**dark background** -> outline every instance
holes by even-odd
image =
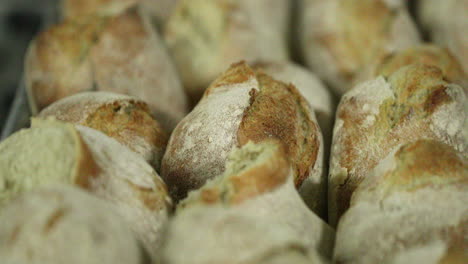
[[[23,59],[29,42],[39,31],[46,15],[51,13],[53,6],[53,0],[0,0],[0,131],[2,130],[16,92],[21,77],[23,66]]]

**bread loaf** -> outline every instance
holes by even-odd
[[[187,104],[184,92],[175,69],[158,36],[146,17],[133,9],[114,16],[100,16],[96,15],[67,20],[61,24],[52,27],[38,36],[31,44],[26,57],[25,74],[25,81],[33,112],[36,113],[45,107],[62,98],[79,92],[95,90],[102,91],[108,91],[130,95],[146,102],[155,116],[167,131],[171,131],[182,117],[186,114]]]
[[[418,0],[418,16],[422,27],[426,32],[431,40],[441,46],[449,49],[461,63],[465,72],[468,73],[468,20],[466,19],[468,16],[468,0],[447,0],[443,1],[431,0]]]
[[[445,81],[441,70],[432,66],[418,64],[402,67],[387,78],[381,76],[357,86],[344,95],[337,110],[331,156],[329,186],[329,219],[334,226],[338,219],[346,210],[349,206],[349,201],[354,190],[370,171],[376,165],[395,148],[401,144],[424,138],[437,140],[450,145],[462,152],[467,151],[467,133],[468,129],[466,121],[468,114],[466,96],[462,87]]]
[[[143,264],[148,263],[142,250],[130,229],[107,203],[85,192],[74,187],[63,185],[40,188],[35,191],[22,195],[0,210],[0,258],[2,263],[7,264],[23,263],[74,264]]]
[[[197,102],[211,82],[226,68],[231,64],[241,60],[253,61],[258,60],[276,60],[283,61],[288,59],[287,36],[289,19],[290,1],[278,0],[180,0],[166,26],[164,36],[181,76],[184,86],[193,102]]]
[[[339,222],[334,259],[336,263],[346,264],[357,263],[361,264],[386,263],[398,264],[409,263],[465,263],[468,259],[467,245],[468,227],[468,162],[466,153],[460,153],[451,147],[440,142],[428,140],[419,140],[403,146],[392,152],[375,167],[354,192],[350,208]]]
[[[407,65],[414,64],[423,64],[438,67],[442,72],[447,81],[458,84],[464,88],[468,83],[468,78],[459,62],[448,49],[439,47],[431,44],[425,44],[416,46],[406,49],[394,52],[383,58],[379,63],[369,66],[359,77],[357,83],[358,83],[372,79],[380,75],[387,77],[389,76],[400,68]]]
[[[68,122],[89,127],[98,130],[115,139],[135,152],[139,154],[154,167],[156,171],[159,171],[162,157],[167,143],[168,137],[158,122],[152,117],[147,104],[140,100],[128,96],[106,92],[84,92],[64,98],[54,103],[43,110],[39,113],[38,117],[42,118],[53,117],[61,121]]]
[[[61,8],[60,12],[62,17],[67,18],[84,16],[94,14],[110,15],[119,13],[126,9],[139,5],[144,12],[148,13],[155,21],[157,25],[162,26],[168,18],[175,6],[178,0],[61,0]]]
[[[301,0],[301,16],[299,25],[301,52],[306,64],[336,92],[340,95],[351,89],[355,78],[363,68],[375,63],[389,52],[409,47],[419,43],[419,36],[416,28],[407,12],[405,1],[399,0],[394,1],[386,0]]]
[[[249,66],[242,62],[233,65],[207,89],[202,99],[189,115],[182,120],[173,132],[169,141],[162,163],[161,175],[167,184],[173,197],[178,200],[184,198],[189,190],[198,189],[208,180],[223,173],[228,153],[233,149],[252,141],[257,143],[270,139],[277,139],[284,145],[294,171],[294,181],[308,205],[319,213],[324,205],[325,186],[322,172],[323,150],[322,138],[312,110],[306,101],[294,87],[275,80],[264,73],[252,70]]]
[[[270,264],[280,260],[285,261],[280,263],[296,263],[327,264],[317,253],[308,251],[306,246],[296,239],[292,234],[287,232],[275,223],[263,218],[254,217],[218,206],[205,208],[194,207],[180,213],[171,221],[168,227],[167,237],[163,246],[163,263],[172,264],[186,263],[199,264],[225,263],[230,264],[253,264],[266,263]],[[294,262],[299,260],[303,262]]]
[[[269,219],[272,223],[276,222],[310,249],[318,252],[325,257],[330,257],[333,243],[333,230],[308,209],[298,194],[293,182],[294,175],[288,162],[286,155],[278,141],[265,141],[257,144],[250,142],[238,149],[234,149],[227,158],[225,173],[207,182],[201,189],[190,192],[188,197],[179,204],[178,211],[183,211],[188,207],[222,205],[230,208],[238,213],[266,219]]]
[[[254,69],[260,69],[271,76],[275,79],[288,83],[292,83],[308,102],[314,111],[325,142],[325,149],[329,149],[332,133],[335,107],[332,95],[324,85],[313,73],[298,65],[290,62],[258,62],[253,64]],[[329,157],[326,153],[325,157]]]
[[[166,222],[171,205],[171,200],[167,193],[165,185],[154,170],[138,155],[134,153],[113,139],[93,129],[49,120],[33,120],[33,127],[16,133],[5,140],[0,144],[0,204],[4,203],[19,194],[41,186],[57,183],[67,183],[81,187],[110,202],[122,216],[133,230],[143,242],[151,254],[156,254],[161,242],[161,234],[163,226]]]

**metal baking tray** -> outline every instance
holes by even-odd
[[[1,132],[0,140],[4,139],[13,133],[23,128],[29,127],[30,123],[30,118],[32,114],[28,101],[25,87],[24,76],[19,81],[15,96],[9,111],[7,119]],[[41,23],[39,32],[44,30],[58,21],[58,17],[57,0],[46,0],[42,3],[41,16]]]

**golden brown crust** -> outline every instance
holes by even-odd
[[[76,134],[78,147],[77,146],[78,151],[77,158],[77,170],[75,175],[73,178],[74,183],[84,189],[91,190],[92,186],[92,180],[100,176],[101,172],[101,169],[94,159],[88,147],[83,140],[76,130],[72,130]]]
[[[149,108],[145,102],[122,95],[103,92],[90,92],[71,96],[57,102],[40,112],[38,116],[42,118],[53,116],[58,120],[86,126],[97,130],[115,139],[135,152],[140,154],[157,170],[159,170],[161,160],[168,140],[168,136],[157,121],[152,117]]]
[[[117,13],[121,12],[135,4],[141,0],[61,0],[62,2],[61,10],[62,16],[66,18],[73,17],[79,17],[96,13],[101,14],[110,14]]]
[[[59,222],[61,218],[63,218],[69,209],[67,208],[58,208],[49,218],[46,223],[44,227],[43,233],[47,233],[52,229],[53,229],[55,225]]]
[[[424,65],[412,65],[404,67],[393,74],[389,78],[390,87],[394,95],[386,99],[379,105],[379,109],[374,121],[368,126],[368,113],[362,109],[363,103],[360,98],[351,96],[344,98],[337,111],[337,118],[343,121],[342,132],[333,144],[340,145],[340,153],[335,153],[338,157],[340,166],[348,171],[346,177],[342,183],[333,183],[331,187],[335,189],[336,196],[337,206],[337,213],[340,217],[349,206],[351,195],[366,174],[395,147],[403,143],[422,138],[439,139],[430,128],[431,120],[429,116],[441,106],[454,100],[447,93],[449,83],[444,80],[442,72],[438,68]],[[338,181],[332,177],[331,181]]]
[[[40,34],[31,45],[26,61],[26,84],[29,92],[38,111],[55,101],[59,99],[78,92],[85,91],[93,89],[93,81],[90,62],[88,56],[92,46],[98,41],[99,35],[108,20],[104,18],[86,17],[77,20],[68,20],[58,25],[52,27],[48,30]]]
[[[100,107],[83,122],[82,125],[90,127],[100,131],[111,137],[112,137],[123,143],[133,150],[135,150],[132,145],[135,142],[129,142],[129,140],[125,134],[135,135],[134,134],[141,136],[147,143],[153,146],[164,149],[168,141],[168,137],[159,124],[151,115],[149,110],[146,104],[142,102],[130,101],[128,105],[115,102],[111,104],[107,104]]]
[[[343,22],[339,24],[339,34],[322,36],[317,40],[328,49],[336,63],[338,70],[343,77],[349,81],[353,79],[360,69],[375,60],[379,58],[384,50],[384,45],[388,40],[390,36],[390,27],[395,15],[389,7],[381,0],[345,0],[343,1],[338,1],[337,17]]]
[[[234,205],[242,203],[247,200],[260,196],[273,190],[285,183],[289,175],[290,167],[284,151],[278,141],[272,141],[271,147],[275,149],[271,156],[257,164],[254,164],[252,167],[244,169],[231,175],[223,175],[222,184],[204,186],[199,193],[199,202],[206,204],[211,204],[222,203],[228,205]],[[187,201],[183,206],[184,208],[187,204]],[[262,144],[271,144],[265,142]],[[226,166],[232,166],[228,164]]]
[[[356,196],[362,193],[368,193],[377,190],[387,196],[397,192],[413,192],[425,188],[438,188],[450,185],[457,185],[462,186],[468,184],[468,164],[461,154],[448,145],[437,141],[429,140],[419,140],[402,146],[393,156],[395,161],[392,169],[381,176],[375,177],[363,182],[356,191]]]
[[[209,96],[216,88],[228,85],[233,85],[245,82],[252,78],[255,78],[255,74],[254,70],[247,65],[245,61],[241,61],[233,64],[229,68],[229,69],[216,79],[205,91],[203,96]]]
[[[390,54],[384,58],[376,68],[374,75],[375,77],[379,75],[389,76],[400,68],[404,66],[416,63],[421,64],[438,67],[442,72],[447,81],[455,83],[461,83],[466,80],[467,77],[463,71],[462,67],[456,58],[445,48],[440,48],[434,45],[427,44],[414,47]]]
[[[228,194],[229,204],[239,204],[247,200],[261,195],[270,192],[285,183],[289,175],[290,167],[286,157],[287,157],[284,151],[281,147],[278,147],[276,152],[265,163],[230,177],[230,181],[232,185],[232,193]],[[277,145],[280,142],[276,142]]]
[[[170,199],[167,199],[168,195],[166,185],[162,181],[158,180],[154,180],[155,188],[151,188],[140,186],[135,184],[130,181],[126,181],[129,186],[136,192],[139,198],[148,210],[156,212],[167,209],[172,207],[172,203]]]
[[[102,62],[103,65],[107,64],[111,65],[115,64],[119,66],[125,65],[127,61],[137,55],[144,47],[146,43],[146,39],[149,35],[137,10],[133,9],[121,14],[110,18],[106,26],[105,30],[103,30],[100,39],[105,38],[117,39],[114,44],[116,49],[125,51],[120,54],[120,56],[112,58],[100,56],[99,52],[93,52],[94,57],[98,57],[94,60],[100,60],[101,57],[106,58]]]
[[[308,177],[311,169],[317,158],[319,146],[317,135],[318,131],[317,127],[310,118],[311,114],[306,102],[293,85],[287,85],[281,82],[273,80],[272,78],[262,72],[258,72],[256,76],[259,83],[260,90],[251,89],[250,105],[245,111],[237,133],[238,141],[240,147],[250,141],[257,143],[269,139],[278,139],[283,145],[295,171],[295,183],[297,187],[301,186],[304,179]]]
[[[401,188],[409,191],[426,187],[426,185],[435,185],[444,184],[460,180],[465,179],[468,172],[467,163],[462,161],[454,149],[449,146],[436,141],[425,141],[421,140],[403,147],[396,152],[395,157],[397,161],[397,168],[389,174],[384,176],[384,181],[390,185],[389,187],[393,185],[397,189]],[[421,182],[422,179],[430,180],[427,182]]]
[[[95,66],[94,75],[99,91],[109,91],[133,96],[146,102],[150,108],[152,113],[167,131],[171,131],[180,120],[187,112],[186,96],[180,83],[176,72],[168,55],[146,16],[142,15],[142,12],[136,9],[131,9],[126,12],[110,18],[105,30],[101,33],[99,41],[91,50],[90,59]]]

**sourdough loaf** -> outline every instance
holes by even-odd
[[[180,0],[166,26],[164,36],[181,76],[184,86],[192,100],[196,103],[211,82],[226,68],[232,63],[242,60],[252,61],[257,60],[276,60],[283,61],[288,59],[287,34],[289,22],[290,1],[278,0]]]
[[[385,77],[389,76],[400,68],[407,65],[414,64],[423,64],[438,67],[441,71],[447,81],[458,84],[464,88],[468,83],[468,78],[457,58],[453,56],[451,52],[446,48],[442,48],[432,44],[424,44],[394,52],[384,57],[376,64],[369,65],[357,79],[357,83],[369,80],[381,75]]]
[[[181,118],[186,114],[187,108],[186,98],[177,74],[167,53],[157,34],[150,24],[149,19],[133,8],[123,13],[112,16],[104,16],[94,15],[70,19],[43,32],[32,42],[27,53],[25,68],[25,83],[34,114],[59,99],[79,92],[92,90],[107,91],[131,95],[146,102],[155,116],[167,131],[171,131]]]
[[[412,46],[419,42],[419,36],[416,28],[407,12],[405,1],[399,0],[301,0],[301,16],[299,25],[301,52],[306,64],[321,78],[340,95],[351,89],[355,78],[364,67],[375,63],[389,52]]]
[[[239,213],[268,220],[272,223],[276,223],[283,229],[292,235],[310,250],[316,251],[324,257],[330,257],[333,244],[334,232],[329,226],[307,208],[294,186],[293,180],[294,175],[280,142],[274,141],[265,141],[257,144],[250,142],[241,147],[232,151],[227,158],[225,172],[221,175],[209,181],[201,188],[190,193],[188,197],[179,204],[178,211],[182,211],[189,207],[201,207],[221,205]]]
[[[321,81],[313,73],[298,65],[290,62],[257,62],[253,64],[253,68],[260,69],[274,78],[283,82],[293,84],[304,97],[313,109],[319,125],[321,129],[325,144],[325,149],[329,149],[332,133],[335,107],[332,95]],[[325,156],[328,157],[327,153]]]
[[[339,222],[334,259],[336,263],[346,264],[357,263],[361,264],[386,263],[393,264],[416,263],[438,264],[449,263],[465,263],[468,259],[467,247],[468,227],[468,162],[466,153],[461,153],[449,146],[436,141],[426,140],[420,140],[402,146],[383,159],[358,187],[353,195],[350,208]]]
[[[111,203],[143,242],[151,254],[156,254],[161,242],[161,233],[171,207],[171,200],[167,193],[165,185],[154,170],[138,155],[111,138],[96,130],[83,126],[68,124],[50,120],[33,120],[33,127],[15,133],[0,144],[0,204],[4,204],[14,196],[38,187],[55,183],[66,183],[75,185],[85,189]]]
[[[431,0],[418,0],[418,16],[423,30],[425,30],[431,40],[441,46],[448,48],[462,64],[465,73],[468,73],[468,0],[447,0],[443,1]]]
[[[438,140],[452,146],[462,152],[467,151],[468,126],[466,122],[468,112],[466,96],[462,87],[445,81],[441,70],[431,66],[417,64],[403,67],[398,70],[387,78],[381,76],[357,86],[344,95],[338,107],[331,153],[329,188],[329,219],[332,225],[336,225],[338,219],[346,210],[349,206],[349,201],[354,190],[374,166],[395,148],[401,144],[424,138]]]
[[[57,185],[42,188],[22,195],[0,210],[0,258],[2,263],[7,264],[23,263],[74,264],[146,264],[144,252],[135,237],[121,217],[113,211],[111,206],[105,202],[75,187],[64,185]]]
[[[67,97],[55,102],[40,112],[38,117],[42,118],[53,117],[61,121],[68,122],[89,127],[102,132],[118,141],[140,155],[154,167],[156,171],[159,171],[162,157],[167,143],[168,137],[158,122],[152,116],[146,103],[135,98],[124,95],[106,92],[85,92]]]
[[[209,179],[213,178],[223,173],[228,153],[233,149],[252,141],[257,143],[270,139],[277,139],[284,145],[294,171],[294,181],[306,202],[315,211],[320,213],[324,205],[325,186],[322,172],[323,152],[322,137],[310,106],[293,85],[287,85],[273,79],[260,71],[255,71],[243,62],[233,65],[206,90],[202,99],[190,114],[182,120],[171,135],[162,163],[161,174],[174,198],[178,200],[184,198],[189,190],[198,189]]]
[[[282,226],[272,222],[268,219],[250,216],[218,206],[203,208],[198,207],[190,208],[176,215],[169,225],[167,235],[162,249],[163,263],[172,264],[182,264],[186,263],[199,264],[213,264],[217,263],[234,264],[270,264],[280,260],[285,261],[275,263],[298,263],[321,264],[327,263],[315,251],[308,251],[307,246],[299,241],[290,233],[285,231]]]

